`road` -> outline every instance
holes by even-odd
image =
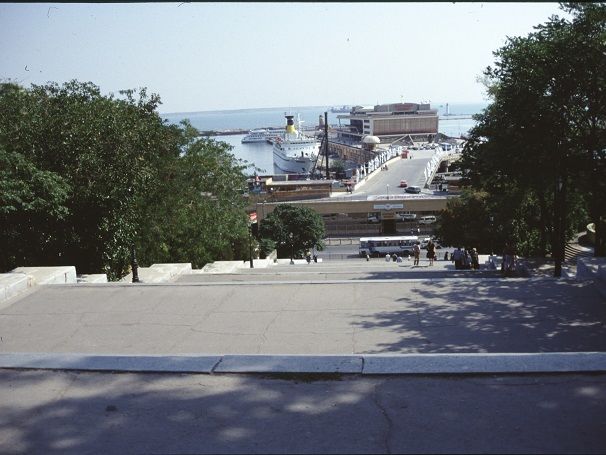
[[[433,150],[412,150],[412,159],[405,159],[397,158],[393,159],[389,162],[387,171],[376,171],[372,178],[352,193],[349,197],[356,198],[360,198],[360,196],[395,195],[407,194],[404,189],[399,187],[401,180],[406,180],[409,185],[414,185],[422,187],[422,194],[433,195],[433,191],[423,189],[425,182],[423,171],[433,155]]]

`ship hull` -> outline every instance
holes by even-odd
[[[306,174],[310,173],[316,161],[318,152],[318,144],[306,145],[302,147],[289,147],[288,152],[280,148],[279,144],[274,144],[273,151],[274,172],[278,173],[297,174]]]

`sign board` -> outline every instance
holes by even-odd
[[[384,210],[399,209],[403,209],[403,204],[375,204],[374,203],[373,208],[377,210]]]

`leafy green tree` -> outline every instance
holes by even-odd
[[[243,199],[239,194],[244,178],[241,165],[228,152],[228,144],[198,139],[198,132],[188,124],[170,125],[156,113],[161,100],[156,94],[148,95],[145,89],[120,91],[118,97],[102,95],[95,84],[72,81],[61,85],[51,83],[26,89],[14,83],[0,83],[0,184],[2,191],[0,213],[0,238],[2,242],[2,272],[24,265],[75,265],[78,273],[107,273],[109,279],[118,279],[128,271],[133,244],[140,252],[139,263],[144,266],[156,262],[192,262],[196,267],[215,259],[247,256],[248,234]]]
[[[16,264],[26,264],[29,258],[35,260],[38,265],[48,265],[49,248],[55,243],[56,227],[67,217],[69,212],[66,203],[70,189],[66,181],[59,175],[53,172],[38,169],[34,164],[19,152],[9,152],[0,146],[0,235],[2,250],[0,257],[0,270],[9,270]],[[18,250],[13,245],[21,245]]]
[[[295,257],[303,257],[306,251],[315,248],[319,250],[323,249],[324,245],[322,240],[325,234],[324,224],[321,216],[310,208],[299,205],[283,204],[279,204],[262,222],[260,228],[260,235],[261,239],[270,239],[274,241],[276,246],[279,257],[290,257],[291,251],[291,247]]]
[[[182,155],[159,170],[158,181],[163,183],[152,190],[151,198],[156,202],[142,207],[141,219],[146,221],[139,226],[142,240],[138,242],[141,260],[145,262],[192,262],[194,269],[214,260],[227,260],[248,258],[249,253],[247,216],[245,212],[246,202],[239,191],[245,184],[246,178],[243,172],[246,166],[229,154],[229,144],[208,139],[196,139],[190,130],[190,138]]]
[[[603,4],[563,4],[562,8],[573,15],[571,21],[555,16],[526,37],[510,38],[505,46],[495,52],[495,66],[486,69],[484,76],[492,103],[477,119],[479,124],[472,130],[463,154],[462,166],[468,183],[488,194],[487,205],[509,226],[507,234],[528,252],[542,254],[549,250],[562,258],[565,239],[581,224],[588,222],[587,211],[593,220],[603,218],[606,205],[604,176],[606,119],[605,79],[606,61],[606,8]],[[597,246],[596,255],[602,250]]]

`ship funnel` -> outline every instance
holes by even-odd
[[[286,115],[287,122],[286,129],[286,133],[295,134],[296,134],[296,130],[294,126],[294,119],[293,121],[294,116],[292,115]]]

